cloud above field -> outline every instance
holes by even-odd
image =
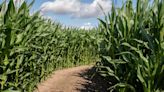
[[[79,0],[55,0],[53,1],[48,1],[42,4],[41,7],[41,12],[44,14],[48,12],[58,14],[66,14],[72,16],[70,17],[83,18],[88,18],[97,17],[103,15],[103,12],[107,13],[108,12],[110,12],[112,4],[112,1],[110,0],[93,0],[93,2],[91,3],[84,3]],[[101,9],[100,7],[101,5]],[[103,8],[103,11],[102,10]]]
[[[87,23],[86,23],[82,26],[79,28],[88,30],[94,28],[94,26],[89,22]]]

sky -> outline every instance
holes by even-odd
[[[103,12],[100,7],[101,6],[106,13],[111,11],[112,1],[110,0],[35,0],[35,2],[31,11],[33,12],[39,10],[41,10],[41,14],[45,17],[49,18],[55,21],[59,22],[65,26],[70,26],[84,28],[89,28],[96,27],[98,25],[98,21],[97,19],[98,17],[102,18],[104,16],[103,13]]]
[[[63,26],[67,26],[67,27],[71,26],[71,27],[88,28],[86,29],[92,28],[98,26],[98,22],[97,18],[102,18],[104,17],[104,13],[103,12],[107,13],[111,11],[112,3],[114,3],[117,7],[122,6],[122,0],[35,0],[35,2],[31,10],[31,13],[35,12],[39,10],[41,11],[41,15],[47,18],[51,19],[56,22],[60,22]],[[26,0],[25,1],[29,2],[33,1],[31,0]],[[16,1],[23,1],[25,0],[15,0]],[[134,2],[135,4],[137,0],[133,0]],[[111,2],[114,1],[116,2]]]

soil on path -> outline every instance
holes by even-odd
[[[106,91],[102,89],[102,86],[96,84],[100,84],[98,83],[93,83],[93,81],[88,77],[88,73],[91,71],[93,66],[79,66],[81,67],[77,67],[61,70],[55,71],[47,80],[38,85],[38,89],[33,92],[96,92],[96,89],[99,92],[104,92]],[[100,79],[99,82],[101,81]]]

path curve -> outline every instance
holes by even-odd
[[[78,67],[70,68],[62,70],[58,70],[53,73],[52,74],[48,79],[37,86],[38,89],[33,92],[83,92],[79,90],[84,89],[83,86],[83,84],[86,84],[91,82],[91,81],[87,79],[85,75],[83,75],[86,71],[90,70],[93,66],[80,66]]]

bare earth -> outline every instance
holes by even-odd
[[[83,91],[86,89],[84,85],[87,84],[91,83],[91,81],[86,78],[85,73],[87,71],[91,69],[93,67],[91,66],[79,66],[81,67],[77,67],[61,70],[55,71],[47,80],[38,85],[38,89],[33,92],[92,92],[90,91]]]

